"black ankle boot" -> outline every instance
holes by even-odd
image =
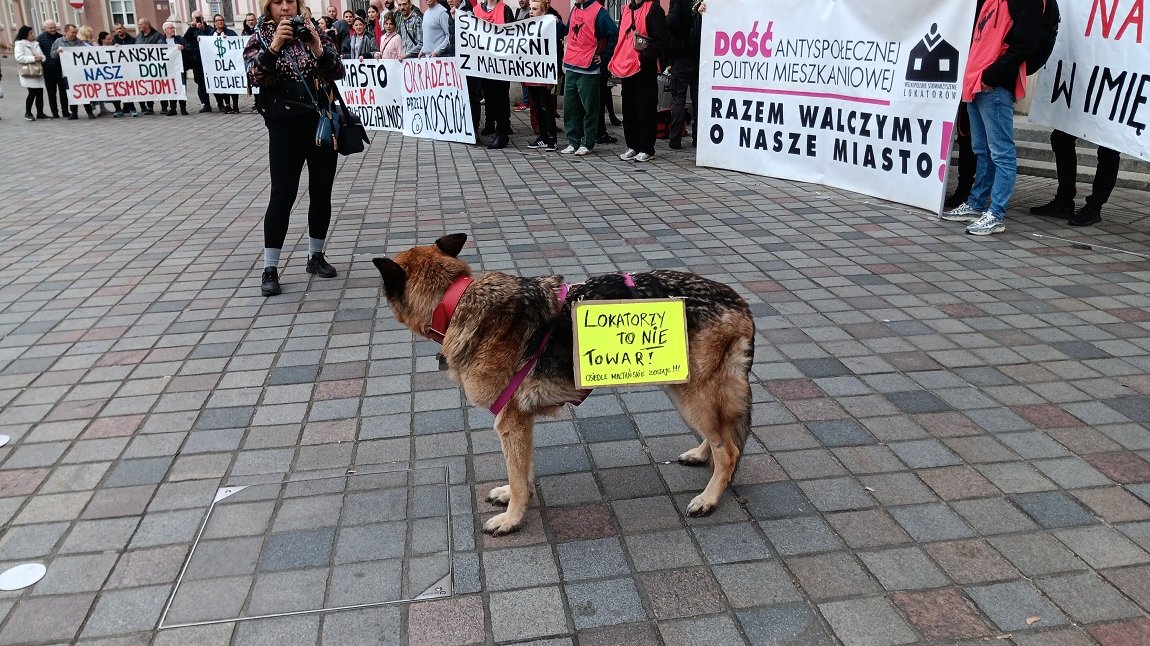
[[[273,267],[269,267],[264,269],[261,280],[261,294],[266,297],[277,295],[281,294],[281,289],[279,281],[277,268]]]
[[[1030,208],[1030,214],[1059,218],[1060,219],[1068,219],[1074,215],[1074,205],[1073,201],[1067,201],[1056,197],[1048,203],[1040,206]]]
[[[324,278],[332,278],[337,275],[337,271],[327,262],[323,252],[316,252],[310,256],[306,266],[307,273],[314,274]]]

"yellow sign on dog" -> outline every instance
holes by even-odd
[[[576,383],[581,388],[624,385],[685,383],[689,381],[688,343],[684,301],[680,299],[635,299],[627,300],[579,301],[572,308],[574,328],[574,359]]]

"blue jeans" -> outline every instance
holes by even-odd
[[[975,94],[972,102],[967,105],[970,121],[971,144],[976,157],[976,172],[973,186],[967,204],[977,210],[984,210],[989,200],[989,211],[1000,220],[1004,220],[1007,206],[1015,186],[1017,171],[1017,156],[1013,133],[1013,92],[996,86],[992,90]]]

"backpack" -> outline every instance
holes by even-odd
[[[1056,0],[1045,0],[1040,32],[1037,49],[1025,60],[1027,73],[1032,75],[1046,64],[1052,53],[1057,37],[1058,29],[1061,17],[1058,5]]]

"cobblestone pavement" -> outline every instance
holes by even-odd
[[[520,120],[514,148],[499,152],[377,135],[368,153],[341,162],[329,256],[341,274],[327,281],[304,274],[306,237],[302,204],[290,233],[282,297],[259,298],[261,219],[266,197],[264,129],[256,115],[202,115],[24,123],[21,96],[10,73],[0,108],[0,240],[0,432],[12,438],[0,451],[0,570],[29,561],[46,563],[49,574],[31,589],[0,593],[0,644],[433,644],[512,643],[604,645],[1004,643],[1133,645],[1150,643],[1150,249],[1146,194],[1117,191],[1114,210],[1128,215],[1080,231],[1022,213],[1032,203],[1017,199],[1003,235],[976,239],[923,213],[832,189],[694,168],[689,152],[664,152],[646,166],[619,162],[611,145],[584,160],[529,151]],[[521,533],[493,540],[477,531],[494,510],[481,498],[505,474],[490,414],[469,406],[436,367],[435,346],[398,327],[385,305],[370,258],[460,230],[472,236],[463,256],[480,270],[563,274],[572,282],[600,272],[675,267],[730,283],[752,304],[758,328],[753,435],[733,486],[711,518],[687,519],[681,511],[708,474],[669,461],[695,442],[659,389],[603,390],[537,429],[539,494]],[[408,515],[443,517],[408,531],[403,511],[377,520],[411,548],[450,549],[454,578],[451,598],[348,611],[154,630],[218,487],[407,468],[448,473],[450,497],[412,495]],[[408,594],[415,560],[401,560],[405,591],[383,589],[400,571],[377,566],[389,544],[334,545],[326,495],[314,497],[269,525],[272,503],[231,506],[222,531],[256,537],[202,555],[188,612],[260,614],[322,602],[330,564],[329,596],[359,587],[380,598]],[[1050,195],[1051,181],[1027,179],[1022,194]],[[254,555],[277,544],[295,561]],[[355,508],[370,523],[384,502]],[[251,592],[231,574],[261,576]],[[304,562],[318,544],[332,560]],[[347,493],[340,532],[351,536]],[[450,545],[440,528],[450,513]]]

